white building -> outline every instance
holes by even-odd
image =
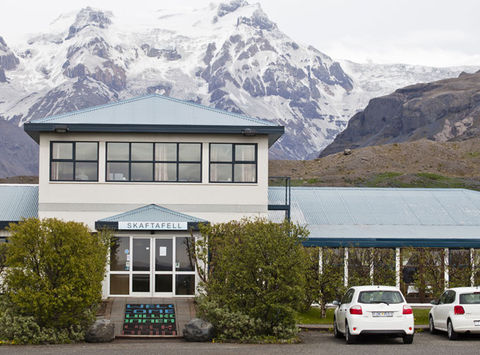
[[[175,99],[152,95],[37,120],[25,124],[25,130],[40,146],[39,185],[0,185],[0,238],[7,238],[6,225],[27,217],[53,217],[86,223],[92,231],[107,226],[115,231],[116,244],[110,255],[110,263],[104,284],[104,296],[139,296],[184,297],[194,295],[196,281],[195,268],[187,253],[188,240],[200,223],[214,223],[256,216],[277,220],[289,212],[293,221],[307,226],[310,232],[306,245],[342,248],[348,266],[348,246],[389,248],[399,256],[401,247],[461,248],[469,253],[480,246],[480,193],[461,189],[416,189],[294,188],[290,191],[284,187],[268,187],[268,148],[284,133],[284,128],[266,121],[226,112]],[[399,285],[401,264],[397,257],[395,267]],[[348,267],[345,267],[345,284],[348,279]]]

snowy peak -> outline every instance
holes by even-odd
[[[19,63],[19,59],[15,55],[10,49],[4,39],[0,35],[0,83],[4,83],[8,81],[5,71],[12,70],[16,69]]]
[[[17,66],[19,64],[19,60],[15,55],[10,49],[4,39],[0,35],[0,69],[7,70],[14,70]]]
[[[107,28],[112,23],[111,19],[113,16],[111,12],[106,12],[99,10],[92,9],[91,7],[86,7],[78,12],[74,23],[70,26],[68,35],[66,39],[67,40],[71,38],[84,29],[90,27],[95,27],[103,29]]]
[[[247,6],[249,5],[247,1],[243,0],[232,0],[232,1],[221,3],[218,6],[217,15],[218,17],[222,17],[237,10],[238,8]]]

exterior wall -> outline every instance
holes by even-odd
[[[40,135],[39,174],[39,218],[53,217],[84,222],[93,230],[95,221],[107,217],[153,203],[183,213],[208,220],[213,223],[238,219],[244,216],[267,216],[268,202],[268,136],[247,137],[240,135],[207,135],[137,134],[108,134],[84,133],[80,134],[60,133],[45,133]],[[202,183],[172,183],[150,182],[145,183],[129,182],[105,182],[106,160],[106,145],[107,141],[144,142],[196,142],[203,143],[202,160]],[[50,181],[50,141],[99,141],[99,182],[58,182]],[[257,183],[209,183],[209,143],[257,143]]]

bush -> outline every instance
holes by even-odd
[[[9,228],[11,235],[8,243],[4,284],[6,300],[15,313],[1,315],[7,320],[11,318],[12,326],[22,334],[22,330],[29,329],[36,334],[44,334],[37,340],[32,338],[32,342],[42,342],[46,339],[63,342],[64,338],[75,333],[74,329],[85,329],[93,320],[96,309],[101,300],[102,281],[104,277],[108,250],[108,237],[106,233],[92,234],[84,224],[73,222],[65,222],[55,219],[40,220],[32,218],[23,221],[16,225],[12,224]]]
[[[202,315],[214,325],[220,338],[227,338],[245,340],[264,337],[289,338],[295,333],[295,312],[300,310],[306,298],[306,276],[309,264],[308,257],[301,243],[307,235],[307,231],[303,228],[287,222],[279,223],[268,222],[264,219],[244,220],[220,224],[201,226],[201,237],[194,243],[195,259],[203,281],[202,286],[206,296],[198,301]]]
[[[3,296],[0,300],[0,342],[6,339],[13,343],[20,344],[36,344],[59,343],[68,343],[80,341],[84,339],[85,329],[79,326],[72,326],[60,329],[41,327],[32,316],[23,316],[16,313],[13,305],[8,302]]]

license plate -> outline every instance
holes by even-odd
[[[372,312],[372,316],[375,317],[391,317],[393,316],[393,312]]]
[[[474,325],[476,326],[480,326],[480,320],[474,320]]]

